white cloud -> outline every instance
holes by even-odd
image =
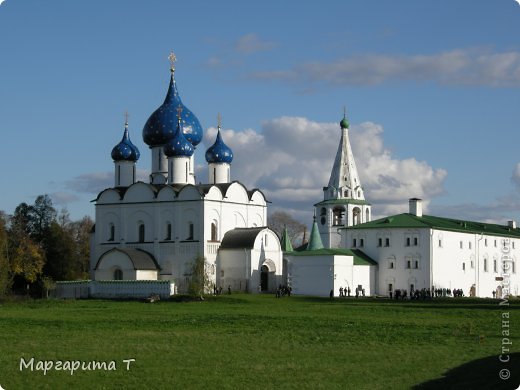
[[[261,134],[249,129],[243,131],[223,130],[223,139],[234,151],[234,160],[232,164],[232,178],[237,179],[249,187],[260,187],[272,203],[272,209],[281,208],[309,221],[312,215],[313,205],[323,199],[322,187],[327,185],[334,158],[340,139],[339,123],[319,123],[300,117],[283,117],[263,122]],[[402,160],[395,157],[384,145],[382,127],[373,123],[368,122],[351,127],[350,134],[357,165],[367,199],[376,205],[375,215],[406,211],[408,197],[424,197],[427,206],[428,200],[443,193],[443,183],[447,171],[432,168],[425,162],[410,158]],[[204,142],[207,147],[214,143],[216,128],[211,128],[206,131]]]
[[[270,50],[276,46],[274,42],[264,41],[254,33],[250,33],[239,38],[235,45],[235,50],[240,53],[245,54],[249,54],[261,51],[266,51]]]
[[[65,206],[70,203],[80,200],[80,198],[76,195],[68,192],[58,191],[59,192],[54,192],[50,194],[50,196],[54,204],[59,205]]]
[[[511,178],[512,181],[515,185],[518,191],[520,191],[520,162],[518,163],[517,163],[513,170],[513,172]]]
[[[333,62],[309,62],[296,66],[288,70],[280,70],[253,72],[249,74],[250,78],[262,80],[280,81],[298,85],[318,85],[322,84],[335,86],[352,85],[373,85],[393,80],[422,82],[429,81],[443,84],[466,85],[482,85],[496,87],[520,87],[520,52],[513,51],[497,53],[482,50],[460,49],[435,54],[427,55],[395,56],[378,54],[354,56],[337,60]]]
[[[113,172],[93,172],[79,175],[65,182],[65,188],[76,192],[83,193],[96,194],[105,189],[113,186],[114,182],[114,176]],[[137,169],[136,174],[136,179],[140,181],[149,182],[149,170]]]

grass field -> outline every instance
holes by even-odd
[[[502,345],[502,312],[508,312],[513,351],[520,352],[520,303],[511,303],[507,308],[491,300],[454,299],[420,302],[397,302],[384,299],[330,299],[295,297],[277,299],[271,296],[233,294],[210,298],[202,302],[180,302],[164,301],[152,304],[134,301],[114,301],[94,300],[70,301],[54,300],[3,302],[0,307],[0,384],[5,390],[42,388],[57,389],[147,389],[220,388],[369,389],[406,389],[421,384],[426,388],[486,388],[515,388],[519,383],[520,362],[504,364],[497,361]],[[78,361],[115,362],[117,370],[75,371],[36,371],[37,361]],[[506,366],[514,377],[507,381],[499,380],[498,371]],[[20,370],[20,360],[27,362],[34,357],[34,372],[28,366]],[[445,381],[429,382],[449,372]],[[124,359],[135,359],[127,371]]]

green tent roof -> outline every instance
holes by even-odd
[[[426,215],[419,217],[408,213],[404,213],[379,219],[369,222],[349,227],[347,229],[365,229],[388,228],[428,228],[447,231],[451,231],[467,233],[514,237],[520,237],[520,228],[512,228],[506,225],[501,225],[462,220]]]

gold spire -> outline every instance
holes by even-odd
[[[173,51],[171,51],[168,57],[168,59],[170,62],[170,70],[172,74],[174,73],[175,69],[175,64],[176,60],[177,60],[175,55]]]

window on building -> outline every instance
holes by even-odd
[[[143,243],[145,240],[145,227],[144,223],[140,223],[138,229],[138,242]]]
[[[411,261],[409,260],[407,260],[406,264],[406,268],[409,269],[411,268]]]
[[[357,224],[361,223],[361,212],[360,208],[356,207],[355,207],[352,212],[352,221],[353,225],[357,225]]]
[[[108,241],[114,241],[115,239],[115,227],[113,223],[112,222],[109,226],[109,237]]]
[[[475,261],[471,260],[470,265],[473,270],[474,268],[474,262]]]
[[[118,268],[114,270],[114,272],[113,276],[114,280],[123,280],[123,273],[121,269]]]
[[[357,240],[355,237],[353,240],[352,246],[355,247],[357,246]]]
[[[515,243],[516,242],[512,241],[512,249],[515,249]]]
[[[488,259],[484,259],[483,262],[483,266],[484,272],[487,272],[488,271],[487,260]]]
[[[465,271],[465,264],[463,261],[462,266],[462,270]]]
[[[364,247],[364,240],[362,237],[360,240],[360,247]]]
[[[463,243],[464,242],[460,241],[460,249],[463,249]]]
[[[410,246],[411,242],[411,241],[410,237],[407,237],[406,240],[406,244],[404,245],[409,246]]]
[[[378,247],[382,247],[382,238],[378,238]]]
[[[415,260],[414,263],[414,268],[417,269],[418,269],[418,264],[419,264],[418,260]]]
[[[497,241],[495,238],[494,242],[494,246],[496,249],[497,245]]]
[[[418,246],[418,237],[414,237],[414,246]]]
[[[390,269],[394,269],[395,267],[394,261],[390,261],[389,263],[389,267]]]
[[[468,248],[471,249],[472,249],[472,243],[470,242],[468,242]]]
[[[516,262],[514,261],[513,260],[511,264],[512,266],[512,273],[516,273]]]
[[[488,245],[488,241],[487,238],[485,239],[484,240],[484,244],[487,248]]]
[[[338,207],[333,209],[333,225],[336,226],[340,226],[344,224],[344,220],[345,210],[342,208],[341,208]]]
[[[217,226],[215,222],[211,223],[211,241],[218,241]]]
[[[344,191],[344,196],[347,197],[349,196],[349,191],[347,190]]]
[[[172,238],[172,225],[171,223],[167,223],[166,228],[166,235],[165,240],[171,240]]]
[[[189,222],[188,225],[188,235],[187,240],[193,240],[194,238],[194,226],[193,222]]]
[[[495,273],[496,273],[498,272],[497,267],[497,262],[496,258],[493,262],[493,268]]]
[[[438,241],[438,246],[441,247],[442,247],[442,241],[440,238]]]
[[[387,238],[385,240],[385,247],[389,247],[390,245],[390,240],[391,239]]]

